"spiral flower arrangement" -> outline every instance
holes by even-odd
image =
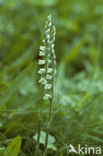
[[[51,123],[52,111],[53,96],[54,90],[54,85],[56,73],[56,57],[54,48],[54,44],[56,31],[55,27],[52,23],[51,20],[51,16],[50,14],[47,18],[46,24],[45,26],[44,35],[43,46],[40,46],[40,53],[39,51],[40,60],[38,62],[39,66],[39,70],[38,73],[40,76],[39,84],[40,83],[42,87],[42,100],[40,108],[39,128],[38,131],[37,148],[39,147],[40,137],[41,128],[42,114],[42,109],[44,100],[48,101],[50,103],[49,108],[49,112],[47,128],[45,142],[45,150],[43,151],[46,151],[48,142],[48,136]]]
[[[40,81],[39,79],[39,84],[40,82],[42,86],[43,84],[44,90],[44,94],[43,99],[46,100],[50,100],[52,97],[52,92],[51,92],[52,90],[55,77],[56,73],[56,58],[54,48],[54,44],[56,31],[54,26],[52,25],[51,20],[51,16],[50,14],[47,18],[46,26],[45,27],[44,38],[43,43],[44,41],[44,46],[40,46],[40,50],[39,55],[41,58],[38,63],[40,66],[40,68],[38,72],[41,76]]]

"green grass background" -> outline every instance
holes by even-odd
[[[55,155],[60,156],[66,156],[66,150],[70,144],[74,145],[76,148],[78,144],[91,146],[95,147],[99,146],[103,149],[103,1],[101,0],[41,0],[0,0],[0,151],[2,156],[7,147],[14,138],[19,135],[22,141],[21,150],[18,156],[34,156],[35,146],[35,140],[33,140],[33,136],[37,133],[41,98],[41,90],[38,81],[39,78],[37,73],[38,67],[37,63],[38,59],[39,48],[42,43],[44,28],[47,16],[51,13],[52,19],[57,31],[56,36],[55,48],[57,59],[57,73],[55,89],[55,95],[53,105],[53,118],[50,133],[55,139],[55,143],[54,145],[58,151],[48,150],[48,155],[53,156]],[[48,112],[48,104],[45,102],[43,112],[43,121],[42,130],[45,131]],[[43,145],[41,145],[41,150],[43,149]],[[5,153],[4,156],[8,156]]]

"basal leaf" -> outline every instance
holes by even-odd
[[[49,134],[48,141],[47,149],[48,147],[48,149],[52,149],[52,150],[56,151],[56,148],[53,143],[55,142],[55,138]],[[45,145],[45,143],[46,133],[42,131],[41,130],[40,143],[44,145]],[[38,135],[37,133],[34,137],[33,135],[33,139],[37,141],[37,137]]]

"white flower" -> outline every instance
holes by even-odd
[[[51,75],[47,75],[46,78],[46,79],[51,80],[52,78],[52,76]]]
[[[53,68],[48,68],[47,73],[51,73],[53,70]]]
[[[49,38],[50,40],[50,35],[48,33],[46,36],[47,41]]]
[[[50,84],[45,84],[45,89],[51,89],[52,85]]]
[[[56,68],[54,71],[54,77],[56,74]]]
[[[56,55],[54,55],[54,59],[56,60]]]
[[[44,85],[47,83],[46,79],[45,78],[41,78],[39,81],[39,83],[40,83]]]
[[[54,59],[54,66],[56,66],[56,61]]]
[[[50,31],[50,28],[46,29],[45,28],[45,33],[47,33],[47,35]],[[49,36],[50,36],[50,35],[49,34]]]
[[[40,68],[38,72],[40,74],[44,74],[45,73],[45,69],[44,68]]]
[[[55,54],[55,52],[53,48],[51,51],[51,52],[54,56]]]
[[[52,49],[54,48],[54,44],[51,45]]]
[[[49,28],[51,26],[51,22],[49,22],[48,24]]]
[[[45,51],[46,50],[45,46],[40,46],[40,50]]]
[[[51,99],[51,95],[49,94],[44,94],[46,95],[42,98],[45,100],[47,100]]]
[[[49,59],[48,62],[49,63],[53,62]]]
[[[39,56],[45,56],[45,52],[41,51],[39,52]]]
[[[38,64],[40,65],[44,65],[46,61],[44,60],[39,60]]]

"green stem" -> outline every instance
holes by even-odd
[[[49,114],[48,122],[46,135],[45,142],[45,146],[43,156],[45,156],[47,151],[48,140],[50,128],[51,128],[52,114],[52,110],[53,100],[53,96],[54,84],[54,80],[53,80],[52,84],[53,88],[52,86],[52,92],[51,96],[52,96],[50,100]]]
[[[47,128],[46,138],[45,143],[45,150],[47,147],[48,141],[48,137],[51,124],[52,111],[52,98],[50,101],[50,105],[49,116],[49,120]]]
[[[38,149],[39,149],[40,139],[41,128],[42,120],[42,114],[43,106],[43,102],[44,90],[44,86],[42,86],[42,100],[40,105],[40,109],[39,122],[38,132],[38,136],[36,146],[36,152],[34,153],[37,153]],[[37,154],[35,154],[35,155],[36,155]]]

